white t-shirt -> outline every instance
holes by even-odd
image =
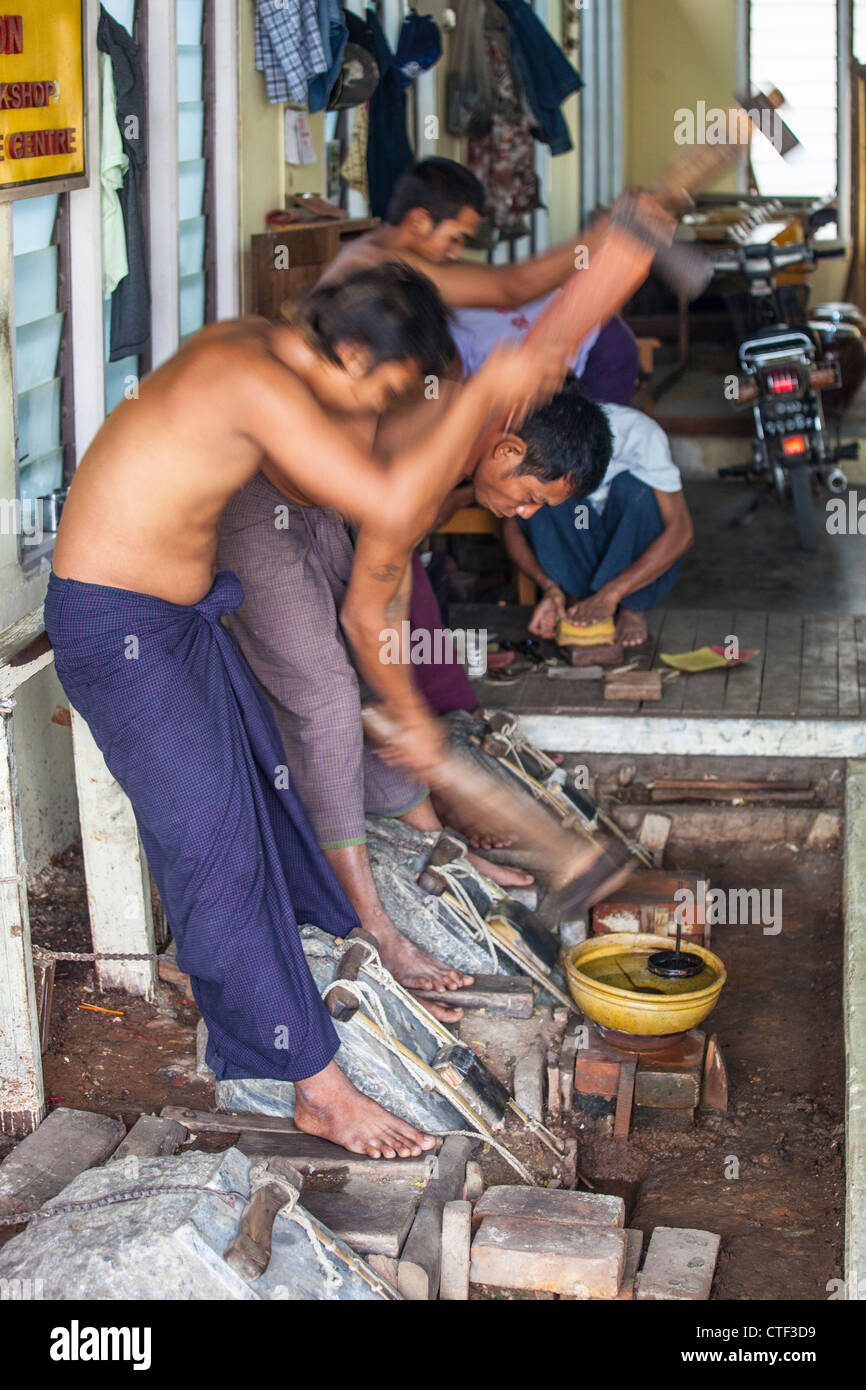
[[[474,375],[492,350],[498,345],[518,344],[546,306],[560,291],[556,291],[518,309],[510,310],[463,308],[456,311],[452,321],[452,333],[460,354],[466,375]],[[582,374],[590,351],[600,333],[600,327],[596,325],[582,341],[572,363],[572,369],[578,377]]]
[[[672,457],[668,437],[658,423],[639,410],[615,404],[601,403],[613,435],[613,452],[611,461],[599,487],[585,499],[598,512],[603,511],[612,480],[626,470],[655,490],[670,493],[681,491],[682,483],[680,472]]]

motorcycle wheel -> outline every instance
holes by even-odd
[[[818,534],[812,492],[811,471],[804,465],[791,470],[790,477],[792,498],[794,506],[799,542],[802,549],[808,552],[813,552],[817,549]]]

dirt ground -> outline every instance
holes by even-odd
[[[656,1225],[692,1226],[720,1233],[722,1242],[712,1297],[720,1300],[825,1299],[827,1282],[842,1276],[844,1188],[844,1083],[841,1001],[842,932],[840,863],[833,854],[756,846],[748,853],[737,847],[735,863],[707,857],[701,867],[714,886],[783,888],[783,927],[778,936],[764,935],[760,926],[716,926],[712,944],[727,966],[728,982],[708,1028],[717,1034],[728,1068],[731,1102],[726,1119],[701,1118],[690,1132],[634,1127],[628,1144],[612,1140],[610,1119],[575,1113],[566,1130],[579,1138],[579,1171],[596,1190],[620,1193],[627,1199],[627,1224],[649,1234]],[[154,1006],[124,995],[98,993],[92,965],[58,964],[49,1050],[43,1061],[48,1103],[111,1113],[131,1125],[139,1113],[174,1103],[210,1109],[213,1088],[195,1076],[195,1005],[164,984]],[[63,855],[30,898],[32,941],[56,950],[90,949],[81,855],[74,848]],[[540,1180],[556,1179],[556,1161],[536,1140],[512,1131],[508,1140]],[[482,1160],[488,1181],[512,1181],[515,1175],[492,1152]],[[80,1009],[83,1003],[121,1011],[118,1015]],[[0,1137],[0,1157],[12,1144]]]

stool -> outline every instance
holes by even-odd
[[[471,506],[458,510],[447,523],[437,529],[436,534],[475,534],[479,535],[486,534],[493,535],[500,539],[502,534],[502,520],[484,508],[477,506]],[[534,581],[519,569],[517,576],[518,588],[518,602],[524,606],[534,606],[537,601],[537,589]]]

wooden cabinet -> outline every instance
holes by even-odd
[[[276,231],[253,235],[251,239],[251,297],[250,312],[274,319],[278,316],[280,307],[285,300],[296,301],[315,285],[327,265],[334,259],[344,242],[369,232],[379,225],[378,219],[325,220],[300,224]]]

